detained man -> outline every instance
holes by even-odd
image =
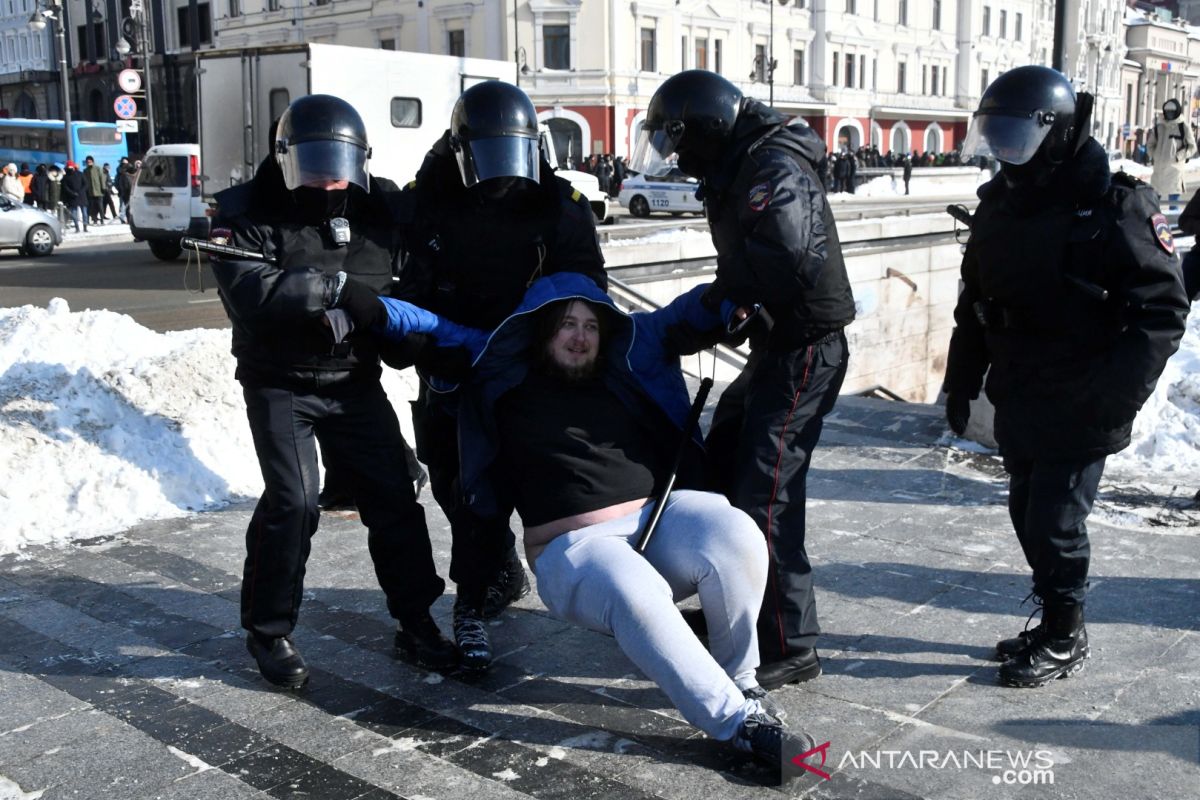
[[[682,441],[690,404],[676,351],[669,346],[670,331],[682,324],[701,331],[719,328],[723,318],[700,304],[701,286],[655,312],[625,314],[586,276],[563,272],[536,280],[515,312],[490,334],[462,327],[400,300],[380,299],[387,309],[386,336],[429,333],[442,345],[466,345],[474,355],[472,376],[460,389],[459,441],[463,444],[460,478],[463,494],[479,513],[491,513],[493,485],[513,498],[524,527],[524,543],[542,601],[555,616],[613,636],[625,654],[664,691],[688,721],[715,738],[779,767],[786,731],[775,706],[754,679],[758,660],[756,621],[766,578],[766,546],[753,520],[718,494],[680,488],[669,495],[657,531],[642,555],[634,546],[666,481]],[[678,486],[699,485],[703,452],[698,430],[688,431]],[[709,651],[693,634],[674,603],[698,593],[708,623]],[[735,310],[727,303],[723,316],[731,320]]]

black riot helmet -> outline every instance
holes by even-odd
[[[325,181],[349,181],[369,192],[369,177],[367,163],[371,153],[364,124],[360,115],[349,103],[335,96],[318,94],[301,97],[292,102],[280,117],[274,139],[274,151],[286,186],[290,190]]]
[[[465,187],[499,179],[498,183],[510,185],[519,178],[538,183],[540,175],[540,157],[537,114],[532,101],[519,87],[497,80],[488,80],[466,89],[457,101],[451,115],[449,143],[456,157]]]
[[[963,157],[981,155],[993,157],[1004,165],[1023,165],[1036,160],[1049,170],[1074,155],[1086,140],[1092,102],[1091,95],[1077,94],[1067,79],[1059,72],[1043,66],[1031,65],[1015,68],[1002,74],[985,89],[962,146]]]
[[[735,124],[742,105],[743,95],[730,81],[715,73],[704,70],[688,70],[677,74],[666,80],[653,95],[629,165],[632,170],[654,176],[666,173],[678,158],[679,169],[694,177],[701,177],[704,167],[717,162],[732,139]]]
[[[1163,103],[1162,110],[1164,118],[1168,121],[1173,121],[1180,117],[1182,111],[1182,107],[1180,101],[1174,98],[1170,98]]]

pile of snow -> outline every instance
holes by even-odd
[[[1168,474],[1191,476],[1200,474],[1200,392],[1200,303],[1193,305],[1179,351],[1170,359],[1152,395],[1140,411],[1134,425],[1132,445],[1108,460],[1109,467],[1122,473],[1161,476]]]
[[[977,187],[989,181],[993,175],[987,170],[975,170],[968,172],[954,168],[930,168],[914,175],[910,183],[910,196],[936,197],[955,196],[973,193]],[[904,185],[900,167],[895,167],[895,176],[883,175],[874,178],[856,187],[853,194],[845,192],[829,193],[828,197],[832,202],[846,201],[854,198],[904,196]],[[936,172],[940,169],[954,169],[954,173],[948,172],[940,176]]]
[[[54,299],[46,309],[29,306],[0,309],[0,555],[30,544],[51,544],[116,532],[142,520],[174,517],[259,495],[262,484],[230,353],[230,330],[198,330],[160,334],[143,327],[127,316],[106,311],[71,312],[64,300]],[[391,371],[385,385],[396,404],[416,394],[411,373],[402,379]]]

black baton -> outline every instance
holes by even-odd
[[[228,245],[218,244],[210,241],[197,239],[189,237],[183,237],[180,241],[181,246],[185,249],[206,253],[210,255],[222,256],[234,259],[257,261],[272,264],[276,263],[277,259],[254,250]]]
[[[709,392],[713,384],[713,379],[706,377],[701,380],[699,389],[684,427],[683,437],[670,474],[662,490],[656,500],[654,509],[636,545],[637,553],[643,554],[657,526],[675,482],[694,429],[698,424]]]

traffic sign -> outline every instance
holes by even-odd
[[[125,93],[134,93],[140,91],[142,84],[142,80],[140,72],[134,69],[124,69],[119,74],[117,80],[119,86]]]
[[[121,119],[131,119],[137,114],[137,105],[134,99],[127,95],[120,95],[115,100],[113,105],[116,116]]]
[[[138,121],[133,119],[120,119],[116,121],[116,127],[119,132],[131,132],[136,133],[138,130]]]

